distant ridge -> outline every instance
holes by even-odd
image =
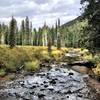
[[[73,20],[66,23],[61,26],[62,28],[71,26],[77,22],[78,21],[82,21],[82,16],[80,16],[78,17]]]

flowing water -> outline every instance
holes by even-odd
[[[83,74],[77,72],[70,69],[64,68],[66,67],[60,66],[61,67],[54,65],[56,66],[52,65],[51,64],[51,68],[47,70],[43,71],[45,70],[39,72],[32,75],[28,75],[23,78],[24,79],[19,79],[9,82],[7,82],[6,87],[5,89],[1,89],[0,92],[0,100],[90,100],[88,96],[89,96],[90,92],[85,82],[84,81],[84,77],[88,77],[87,75],[83,75]]]

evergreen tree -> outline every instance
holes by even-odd
[[[32,44],[33,46],[33,39],[32,28],[32,21],[30,24],[30,40],[29,38],[30,42],[29,40],[31,46]]]
[[[48,51],[50,56],[51,54],[51,53],[52,49],[51,51],[52,41],[50,31],[49,29],[48,38]]]
[[[33,45],[36,46],[37,46],[37,38],[38,40],[37,35],[38,34],[36,28],[34,28],[34,36]]]
[[[9,30],[8,26],[6,26],[5,35],[5,44],[7,44],[8,46],[9,42]]]
[[[10,28],[9,41],[10,48],[13,48],[16,44],[16,31],[17,23],[13,16],[12,15],[12,19],[10,23]]]
[[[21,27],[21,39],[22,45],[25,45],[26,40],[25,42],[26,37],[25,32],[25,24],[24,20],[22,20]]]
[[[25,20],[25,28],[26,40],[26,45],[30,45],[30,24],[28,16],[27,16]]]
[[[47,41],[48,43],[47,39],[48,29],[48,25],[47,27],[46,23],[45,21],[43,28],[42,35],[43,46],[47,46],[48,45]]]
[[[43,45],[42,38],[42,30],[43,29],[39,28],[38,35],[38,45],[41,46]]]
[[[81,4],[83,5],[84,12],[83,13],[83,17],[87,19],[88,21],[88,26],[84,29],[86,33],[87,31],[88,35],[87,37],[90,37],[88,38],[89,44],[88,46],[91,47],[91,50],[94,46],[94,48],[98,47],[96,48],[100,48],[100,0],[81,0]],[[84,5],[85,3],[85,7]]]
[[[55,31],[53,25],[51,29],[49,29],[50,34],[51,34],[52,45],[56,44],[55,43]]]
[[[58,19],[58,23],[57,34],[57,48],[58,50],[61,49],[61,40],[60,27],[60,19]]]

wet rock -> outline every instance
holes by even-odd
[[[100,75],[98,75],[97,78],[98,82],[100,82]]]
[[[23,98],[25,100],[30,100],[30,94],[28,93],[24,93],[23,96],[20,97]]]
[[[69,96],[66,97],[69,98]]]
[[[65,93],[68,94],[72,94],[71,90],[69,90]]]
[[[34,89],[38,86],[34,85],[30,87],[30,89]]]
[[[77,95],[77,96],[82,98],[84,96],[82,95]]]
[[[45,81],[43,83],[45,84],[49,82]]]
[[[64,95],[68,94],[68,91],[64,90],[59,91],[63,94],[66,94]]]
[[[22,96],[20,94],[16,93],[14,93],[16,97],[16,98],[20,98]]]
[[[62,71],[58,68],[56,68],[55,71]]]
[[[54,88],[53,86],[49,86],[48,88],[51,92],[52,90],[53,92]]]
[[[44,91],[46,89],[42,88],[41,87],[40,91]]]
[[[46,74],[44,73],[38,73],[37,76],[46,76]]]
[[[41,85],[44,85],[42,82]]]
[[[30,91],[30,94],[34,95],[35,92],[34,91]]]
[[[75,74],[71,72],[67,75],[70,76]]]
[[[48,70],[44,70],[39,73],[40,72],[33,74],[35,75],[29,76],[31,75],[26,76],[22,79],[21,80],[17,80],[10,82],[8,82],[7,87],[9,89],[0,90],[0,93],[4,93],[5,94],[5,97],[1,97],[4,98],[8,96],[8,100],[66,100],[68,98],[70,100],[76,100],[77,97],[81,100],[81,99],[84,100],[84,97],[87,97],[87,99],[89,95],[87,94],[90,92],[86,86],[86,85],[83,79],[84,78],[83,75],[72,70],[71,69],[69,70],[63,67],[58,66],[56,67],[52,67],[52,68]],[[7,96],[5,93],[5,92],[7,92]],[[5,100],[7,99],[3,99],[1,100]],[[1,94],[0,97],[2,96]],[[89,100],[88,98],[87,100]]]
[[[38,98],[44,98],[46,96],[43,94],[38,94]]]
[[[49,85],[44,85],[45,88],[49,87],[47,86]]]
[[[24,83],[24,81],[19,81],[19,84],[23,85]]]
[[[32,100],[38,100],[38,97],[36,96],[32,96]]]
[[[56,84],[56,80],[54,79],[53,79],[49,81],[51,85],[52,84]]]
[[[10,93],[9,91],[8,96],[14,97],[16,94],[17,93]]]

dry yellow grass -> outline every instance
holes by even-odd
[[[36,62],[37,64],[37,60],[39,62],[45,59],[50,59],[49,52],[48,54],[48,49],[47,47],[39,46],[16,46],[15,48],[11,49],[10,50],[9,46],[4,45],[0,45],[0,71],[1,69],[0,73],[3,73],[4,75],[5,71],[15,71],[23,65],[27,65],[27,69],[28,69],[28,65],[34,69],[36,67],[35,64]],[[52,47],[51,57],[53,57],[56,61],[60,61],[61,58],[62,60],[63,55],[70,50],[73,50],[78,52],[82,54],[83,54],[83,58],[89,60],[89,59],[91,60],[92,59],[93,61],[93,57],[92,56],[87,49],[75,48],[76,49],[72,48],[61,48],[61,50],[57,50],[57,48],[56,47]],[[100,59],[100,58],[98,58],[98,55],[96,55],[95,58],[96,61],[98,61],[98,65],[100,62],[99,62],[100,60],[97,60],[98,59]],[[100,67],[97,67],[97,70],[100,70]]]

